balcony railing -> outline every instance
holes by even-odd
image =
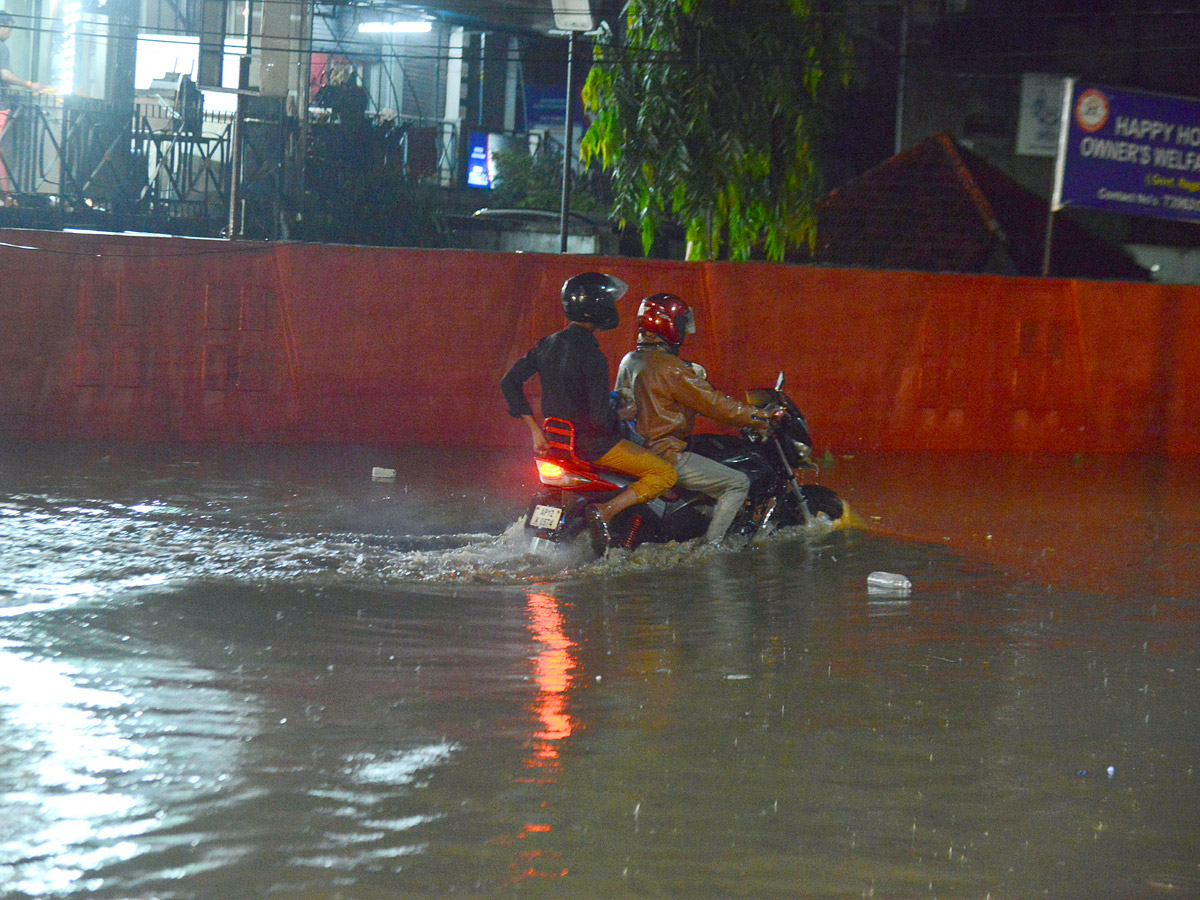
[[[4,223],[58,226],[86,223],[119,230],[133,228],[212,236],[227,233],[231,216],[229,209],[234,113],[175,107],[159,99],[139,101],[131,111],[101,101],[72,97],[59,99],[39,96],[13,99],[0,141],[0,161],[8,178],[0,185],[13,209],[0,210]],[[331,131],[347,130],[343,140],[354,140],[347,125],[313,120],[306,129],[308,150],[302,154],[300,121],[283,113],[283,100],[247,97],[240,132],[242,147],[237,233],[246,237],[274,239],[288,236],[288,225],[303,208],[302,159],[311,158],[314,144],[328,144]],[[406,175],[446,186],[454,184],[458,155],[457,130],[452,123],[404,118],[387,121],[368,120],[369,127],[385,130]]]

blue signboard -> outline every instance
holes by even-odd
[[[492,181],[492,164],[489,149],[489,135],[486,133],[470,132],[468,138],[468,157],[466,181],[468,186],[480,188],[490,188]]]
[[[525,115],[527,131],[562,130],[565,126],[566,110],[565,92],[563,86],[547,86],[530,84],[525,87]],[[576,124],[582,123],[587,124],[590,120],[583,105],[581,91],[577,89],[572,95],[573,113]]]
[[[1132,214],[1200,222],[1200,101],[1162,95],[1134,92],[1072,82],[1068,93],[1053,208],[1078,206]]]
[[[565,123],[565,89],[561,86],[547,86],[530,84],[525,87],[525,109],[527,129],[531,131],[553,128],[562,129]]]

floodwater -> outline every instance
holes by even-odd
[[[1200,532],[1200,466],[1189,461],[956,456],[831,457],[823,479],[849,499],[864,527],[781,534],[740,552],[655,547],[598,564],[526,556],[514,524],[531,487],[529,462],[511,454],[405,450],[244,448],[236,450],[7,447],[0,461],[0,897],[94,900],[480,898],[1200,898],[1200,579],[1194,552]],[[912,596],[868,595],[865,576],[877,568],[909,575]],[[397,468],[395,483],[372,482],[372,466]]]

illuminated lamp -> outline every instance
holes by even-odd
[[[395,21],[389,22],[376,21],[360,23],[358,27],[359,33],[366,34],[426,33],[432,31],[432,23],[427,21]]]
[[[569,471],[559,464],[543,459],[537,459],[536,463],[540,481],[545,485],[560,487],[573,487],[588,483],[589,479],[585,476]]]

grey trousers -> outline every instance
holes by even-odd
[[[675,466],[679,484],[685,488],[712,496],[717,502],[705,538],[707,542],[714,543],[722,539],[746,499],[750,484],[748,476],[744,473],[695,453],[685,452],[678,459]]]

